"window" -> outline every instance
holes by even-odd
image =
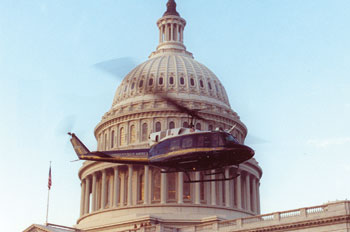
[[[139,176],[139,188],[138,199],[139,201],[143,201],[144,199],[144,176],[142,172]]]
[[[112,130],[111,135],[111,148],[115,147],[114,146],[114,132],[115,134],[114,130]]]
[[[158,169],[153,169],[152,172],[152,185],[153,183],[152,190],[152,200],[155,201],[160,201],[160,192],[161,182],[160,178],[161,178],[160,170]]]
[[[209,125],[208,128],[209,131],[212,131],[213,129],[213,125]]]
[[[160,77],[159,80],[159,85],[162,85],[163,83],[163,77]]]
[[[123,126],[121,129],[120,127],[120,138],[119,145],[122,146],[126,145],[125,136],[125,130]]]
[[[200,182],[200,199],[201,201],[205,201],[205,189],[206,191],[205,187],[206,183],[204,182]],[[200,178],[201,180],[205,180],[205,177],[204,172],[201,172],[200,174]]]
[[[188,128],[189,126],[188,127],[188,122],[186,120],[184,123],[183,121],[183,126],[184,128]]]
[[[161,123],[160,122],[156,122],[156,126],[155,131],[157,132],[161,131]]]
[[[108,143],[107,138],[107,134],[105,134],[104,137],[104,150],[107,150],[107,141]]]
[[[201,130],[201,124],[199,123],[196,124],[196,129],[199,130]]]
[[[191,77],[190,82],[191,86],[194,86],[195,84],[193,77],[192,79]]]
[[[131,86],[131,89],[134,89],[135,85],[134,81]]]
[[[210,147],[211,145],[211,139],[209,134],[202,134],[198,136],[197,145],[199,147]]]
[[[176,181],[177,173],[168,173],[167,176],[167,186],[168,194],[167,199],[170,201],[176,201]]]
[[[172,86],[174,83],[174,78],[171,76],[169,80],[169,82]]]
[[[212,89],[212,87],[210,82],[208,82],[208,86],[211,91]]]
[[[181,138],[177,138],[177,139],[170,140],[170,151],[172,151],[179,150],[180,148],[181,142]]]
[[[142,79],[139,83],[139,87],[140,89],[143,85],[143,81]]]
[[[153,78],[150,78],[149,81],[149,86],[152,86],[153,84]]]
[[[147,123],[143,123],[142,126],[142,141],[146,141],[148,137],[148,127]]]
[[[184,78],[182,76],[180,79],[180,84],[183,85],[184,85]]]
[[[184,137],[182,140],[182,148],[189,148],[193,146],[193,138],[189,136],[190,137]]]
[[[130,130],[130,143],[135,143],[136,141],[136,129],[135,125],[131,125]]]
[[[203,80],[200,80],[200,87],[203,88],[204,87],[203,82]]]
[[[187,202],[190,201],[191,201],[191,184],[189,183],[184,183],[183,186],[183,200]],[[184,182],[189,181],[189,179],[187,175],[184,175]],[[188,173],[188,175],[191,175],[191,173]]]
[[[128,91],[127,90],[127,84],[124,89],[124,92]]]
[[[175,128],[175,124],[172,120],[169,124],[169,129],[171,129]]]

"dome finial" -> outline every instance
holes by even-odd
[[[168,0],[167,5],[166,3],[167,9],[167,11],[162,15],[164,16],[171,15],[180,16],[178,12],[176,10],[176,2],[173,0]]]

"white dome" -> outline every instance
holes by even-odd
[[[133,102],[138,96],[151,95],[161,92],[169,94],[180,95],[182,100],[197,99],[201,101],[222,106],[230,110],[230,107],[226,92],[219,80],[206,66],[196,61],[190,56],[175,52],[170,52],[150,59],[134,68],[124,79],[116,91],[112,108],[116,108],[121,105],[126,104],[131,97]]]

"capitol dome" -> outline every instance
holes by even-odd
[[[174,0],[169,0],[167,4],[167,10],[157,22],[159,30],[159,44],[148,60],[137,66],[127,74],[117,89],[113,101],[111,109],[103,115],[101,122],[96,127],[94,132],[98,143],[97,151],[116,150],[149,147],[148,138],[150,133],[171,128],[186,126],[188,122],[188,115],[179,111],[171,104],[159,97],[159,93],[168,95],[180,104],[192,109],[200,109],[199,114],[205,121],[195,120],[195,128],[202,130],[212,130],[218,127],[228,129],[236,125],[232,133],[242,145],[247,134],[247,128],[240,119],[237,113],[232,110],[224,87],[214,73],[205,66],[194,59],[192,53],[188,52],[183,42],[183,33],[186,22],[177,12]],[[182,173],[162,173],[160,169],[145,165],[126,165],[86,161],[78,172],[81,180],[81,208],[77,228],[87,231],[121,231],[135,225],[161,222],[171,226],[180,227],[220,218],[231,219],[259,214],[260,210],[259,188],[262,171],[254,158],[240,165],[241,175],[234,180],[230,181],[204,182],[191,184],[185,183],[187,176]],[[190,178],[204,180],[210,178],[215,178],[215,174],[208,176],[203,172],[192,172]],[[227,175],[234,172],[234,167],[228,167],[224,169]]]

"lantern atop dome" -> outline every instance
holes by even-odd
[[[174,0],[169,0],[167,3],[167,9],[161,18],[157,21],[157,25],[159,29],[159,44],[157,47],[156,51],[152,52],[149,58],[153,58],[155,56],[170,52],[172,53],[176,52],[193,58],[192,53],[186,51],[186,48],[184,44],[184,29],[186,22],[180,15],[176,10],[176,4]]]

